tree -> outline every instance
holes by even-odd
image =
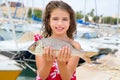
[[[83,18],[82,11],[77,12],[75,13],[76,19],[80,19]]]
[[[39,18],[43,17],[42,16],[42,10],[36,9],[34,11],[34,15]]]
[[[94,17],[94,10],[93,8],[89,14],[90,16]]]
[[[34,11],[34,15],[39,18],[43,17],[42,16],[42,10],[36,9]],[[30,8],[28,12],[28,17],[31,18],[32,16],[32,9]]]

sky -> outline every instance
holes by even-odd
[[[118,7],[118,1],[120,3],[120,0],[62,0],[67,3],[72,7],[74,11],[81,11],[85,14],[89,12],[93,9],[95,10],[95,15],[98,14],[96,15],[110,16],[114,17],[118,16],[118,11],[120,16],[120,4],[119,5]],[[43,8],[44,8],[49,1],[52,1],[50,0],[7,0],[10,1],[15,1],[24,2],[25,6],[30,6],[31,8],[34,4],[34,7]],[[85,3],[86,1],[86,5],[85,7]]]

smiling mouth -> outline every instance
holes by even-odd
[[[54,29],[56,29],[60,31],[64,29],[63,27],[57,27]]]

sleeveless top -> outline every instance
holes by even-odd
[[[55,60],[53,64],[49,75],[46,80],[62,80],[60,75],[59,72],[57,61]],[[76,80],[76,71],[75,71],[72,76],[71,79],[72,80]],[[37,80],[42,80],[39,75],[40,74],[37,74],[36,79]]]

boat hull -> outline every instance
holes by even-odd
[[[3,80],[17,80],[17,78],[20,74],[22,71],[23,70],[0,70],[0,79]]]

